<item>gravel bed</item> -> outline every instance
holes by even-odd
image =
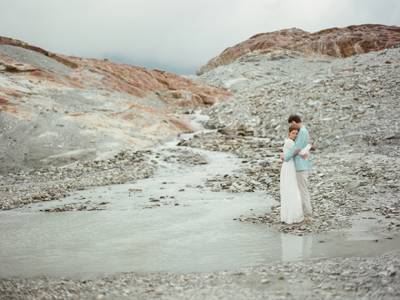
[[[400,252],[394,252],[372,258],[342,258],[310,260],[306,261],[281,263],[244,268],[236,271],[228,271],[208,273],[190,273],[186,274],[154,273],[147,274],[125,273],[94,279],[51,278],[42,277],[23,279],[0,279],[0,299],[319,299],[398,299],[400,295]]]
[[[30,203],[53,200],[64,197],[69,193],[73,191],[85,189],[89,187],[123,183],[149,177],[153,174],[156,165],[150,161],[149,156],[152,151],[125,151],[119,153],[112,159],[96,161],[81,162],[65,167],[60,167],[37,169],[27,172],[22,171],[15,174],[8,174],[2,177],[0,183],[0,209],[10,209],[22,206]]]

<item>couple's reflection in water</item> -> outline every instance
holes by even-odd
[[[288,261],[292,261],[304,259],[311,257],[312,253],[313,235],[308,235],[300,236],[292,234],[284,233],[280,233],[281,247],[281,258],[284,262]]]

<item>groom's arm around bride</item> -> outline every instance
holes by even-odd
[[[283,160],[287,162],[288,161],[292,158],[300,153],[302,149],[306,148],[308,144],[308,132],[307,130],[303,125],[300,129],[295,141],[295,143],[283,156]],[[305,159],[306,155],[299,155],[304,159]]]
[[[306,160],[309,151],[305,151],[309,148],[308,144],[309,136],[308,132],[306,128],[303,124],[301,118],[297,115],[290,115],[288,119],[289,125],[297,127],[299,131],[294,144],[288,151],[281,155],[281,160],[288,162],[292,158],[294,158],[295,165],[296,167],[296,171],[306,171],[310,169],[310,161]]]

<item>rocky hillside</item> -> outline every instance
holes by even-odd
[[[284,231],[318,231],[341,227],[347,224],[352,216],[361,213],[382,215],[393,222],[386,227],[389,231],[400,225],[400,205],[398,199],[400,188],[397,178],[400,173],[400,110],[399,106],[400,88],[400,47],[354,55],[346,58],[315,55],[311,56],[291,50],[277,50],[269,53],[251,52],[226,65],[211,70],[198,77],[201,82],[215,85],[228,89],[234,96],[228,101],[217,104],[208,109],[208,126],[218,130],[212,133],[197,135],[191,140],[181,143],[184,145],[234,153],[243,159],[243,173],[239,176],[213,178],[208,182],[214,190],[227,189],[233,192],[263,190],[271,194],[279,202],[279,174],[281,165],[278,159],[284,139],[287,135],[287,117],[293,113],[300,114],[309,130],[312,141],[317,149],[312,156],[314,166],[310,186],[315,219],[310,226],[282,226],[279,221],[279,206],[264,216],[256,216],[250,220],[274,224]]]
[[[197,72],[199,75],[221,65],[226,65],[251,52],[266,53],[273,52],[277,50],[287,50],[296,51],[308,55],[324,55],[336,57],[347,57],[358,54],[382,50],[400,44],[400,27],[370,24],[350,26],[343,28],[332,28],[312,33],[296,28],[280,30],[273,32],[256,34],[247,40],[226,49],[219,55],[211,60]]]
[[[106,60],[87,59],[56,54],[14,39],[0,37],[0,173],[27,167],[39,167],[47,164],[62,165],[73,161],[108,157],[126,148],[139,149],[177,135],[178,133],[191,130],[187,120],[182,117],[182,111],[196,107],[210,105],[230,95],[224,90],[197,83],[177,75],[158,70],[148,70],[144,68],[114,63]]]

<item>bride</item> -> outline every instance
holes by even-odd
[[[281,222],[284,222],[288,224],[302,222],[304,219],[301,196],[298,187],[296,175],[296,171],[294,162],[293,158],[287,162],[283,161],[280,177],[280,185],[281,207]],[[283,148],[283,152],[286,153],[294,145],[298,132],[298,128],[291,125],[289,128],[289,132],[288,137],[285,141]]]

